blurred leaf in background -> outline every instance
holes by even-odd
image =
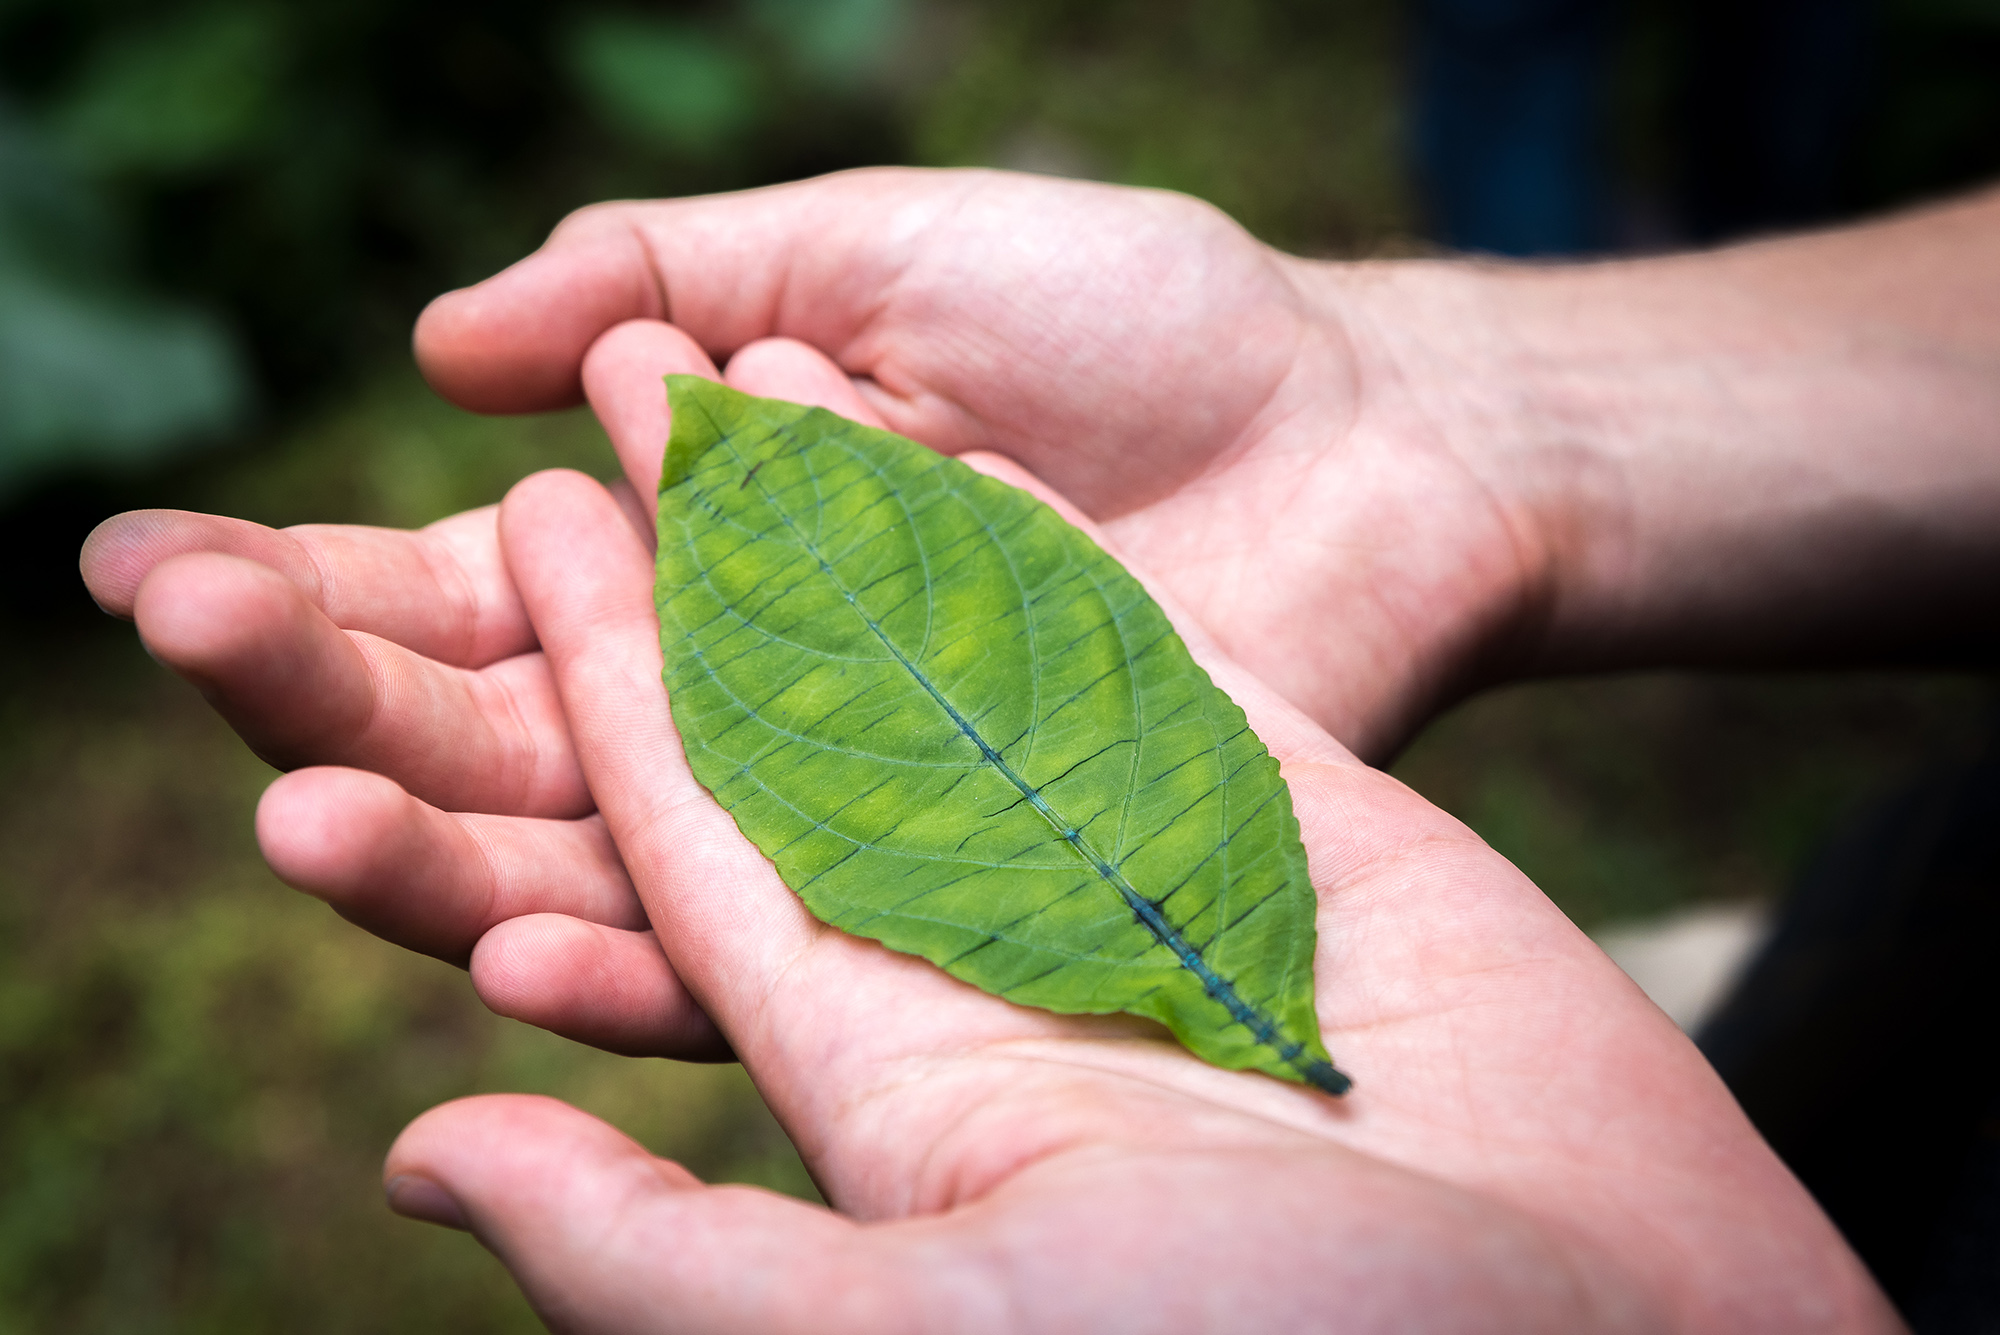
[[[129,245],[110,202],[83,180],[13,110],[0,102],[0,502],[49,470],[87,465],[133,467],[195,443],[211,442],[242,422],[252,387],[236,344],[219,318],[196,306],[159,299],[133,278],[125,256]]]
[[[876,82],[903,53],[910,6],[903,0],[746,0],[740,4],[687,14],[652,11],[603,10],[581,14],[568,30],[567,62],[572,78],[599,120],[639,147],[718,166],[725,154],[742,152],[753,132],[793,134],[819,117],[866,108]]]
[[[751,29],[762,39],[777,46],[797,74],[833,89],[853,91],[906,54],[914,8],[910,0],[746,0],[745,11]]]
[[[917,97],[916,151],[929,162],[1012,166],[1185,191],[1215,203],[1267,241],[1307,253],[1369,253],[1406,246],[1415,224],[1400,163],[1400,5],[1388,0],[1357,0],[1334,6],[1299,0],[1102,0],[1094,4],[1018,0],[964,6],[964,55]]]
[[[577,78],[607,122],[649,144],[700,157],[723,152],[753,124],[763,110],[754,60],[738,38],[711,25],[610,13],[588,16],[579,22],[571,37],[571,62]]]
[[[165,176],[213,167],[239,155],[272,130],[280,105],[279,86],[288,69],[281,43],[286,35],[281,13],[267,6],[232,5],[163,12],[147,26],[117,32],[89,51],[68,90],[53,110],[53,130],[69,157],[94,173],[132,171]]]

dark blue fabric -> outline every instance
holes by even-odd
[[[1518,256],[1566,254],[1600,249],[1607,241],[1603,126],[1604,83],[1613,14],[1605,0],[1419,0],[1412,68],[1415,96],[1412,135],[1416,172],[1435,238],[1454,248]]]
[[[1618,215],[1623,187],[1609,171],[1608,82],[1623,7],[1612,0],[1413,0],[1410,149],[1414,174],[1434,239],[1458,249],[1516,256],[1579,254],[1610,249],[1625,241]],[[1664,129],[1679,166],[1668,186],[1666,226],[1682,239],[1701,242],[1821,221],[1839,211],[1842,173],[1872,61],[1873,0],[1686,0],[1672,14],[1685,57],[1673,72],[1678,89]]]

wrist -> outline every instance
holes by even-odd
[[[1440,501],[1454,493],[1478,496],[1483,523],[1459,506],[1460,521],[1436,535],[1465,573],[1451,625],[1439,627],[1441,669],[1434,706],[1507,678],[1549,669],[1557,650],[1551,643],[1557,609],[1578,568],[1597,562],[1619,542],[1619,462],[1598,404],[1569,392],[1554,371],[1560,355],[1521,327],[1521,306],[1561,298],[1528,292],[1519,281],[1560,282],[1565,271],[1460,261],[1302,262],[1299,277],[1314,319],[1338,333],[1355,369],[1350,438],[1383,442],[1386,450],[1428,459],[1427,494]]]
[[[1644,666],[1747,666],[1989,661],[2000,553],[2000,331],[1980,315],[2000,293],[2000,264],[1966,239],[1993,223],[1998,201],[1977,201],[1868,227],[1658,259],[1569,265],[1426,262],[1314,267],[1321,302],[1351,330],[1364,402],[1444,441],[1507,516],[1530,580],[1484,677]]]
[[[1365,263],[1335,277],[1367,396],[1385,431],[1437,441],[1489,497],[1516,555],[1508,582],[1488,589],[1487,636],[1472,664],[1470,689],[1517,677],[1578,669],[1592,662],[1607,631],[1608,610],[1629,603],[1629,583],[1642,561],[1633,460],[1644,452],[1630,434],[1641,410],[1644,353],[1605,347],[1599,312],[1619,309],[1627,274],[1617,265],[1528,265],[1466,260]]]

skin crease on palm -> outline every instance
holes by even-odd
[[[233,521],[153,513],[107,522],[84,553],[90,587],[276,764],[292,767],[259,808],[259,836],[279,873],[386,938],[464,962],[494,1009],[621,1051],[743,1057],[837,1205],[865,1226],[742,1190],[705,1191],[582,1115],[534,1100],[474,1101],[421,1119],[391,1157],[398,1209],[474,1225],[559,1327],[592,1329],[997,1328],[1423,1329],[1861,1329],[1894,1325],[1865,1276],[1686,1043],[1530,885],[1459,826],[1351,757],[1277,695],[1374,756],[1548,617],[1550,570],[1571,539],[1464,450],[1448,395],[1424,409],[1385,391],[1400,367],[1363,316],[1330,321],[1303,270],[1189,200],[1072,184],[872,173],[716,201],[588,209],[515,270],[436,304],[419,327],[418,356],[441,391],[487,411],[558,407],[586,388],[637,489],[611,497],[573,478],[537,479],[507,503],[408,535],[320,527],[275,534]],[[661,373],[713,373],[713,351],[737,388],[829,406],[950,450],[999,449],[1058,483],[1160,592],[1221,679],[1287,764],[1323,898],[1320,1008],[1334,1053],[1362,1084],[1344,1106],[1263,1079],[1217,1073],[1126,1027],[1025,1014],[811,922],[684,773],[660,691],[641,532],[666,429]],[[1033,483],[1003,459],[975,464]]]

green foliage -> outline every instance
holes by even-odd
[[[793,70],[825,86],[852,88],[894,61],[904,43],[912,8],[908,0],[747,0],[745,11],[752,27],[764,40],[781,45]]]
[[[248,834],[248,809],[269,775],[183,687],[155,678],[134,645],[120,673],[93,675],[95,687],[130,681],[121,706],[33,719],[11,709],[0,773],[16,796],[0,823],[12,853],[0,878],[0,1310],[0,1330],[488,1331],[538,1329],[507,1277],[471,1240],[392,1218],[380,1203],[379,1162],[391,1138],[411,1117],[441,1100],[491,1089],[551,1093],[599,1114],[708,1175],[811,1193],[794,1155],[738,1069],[631,1061],[589,1051],[481,1012],[459,972],[376,942],[271,880]],[[41,831],[84,832],[60,845]]]
[[[234,342],[210,313],[131,294],[75,290],[0,266],[0,499],[55,463],[73,467],[86,460],[101,466],[128,464],[219,435],[236,422],[246,404],[247,388]]]
[[[0,103],[0,499],[55,462],[128,463],[192,441],[211,439],[237,424],[247,405],[249,386],[234,340],[210,313],[159,298],[132,281],[104,203],[5,105]]]
[[[235,5],[165,14],[158,23],[118,33],[91,51],[55,118],[56,139],[85,167],[100,172],[137,171],[167,175],[214,167],[247,150],[270,128],[282,96],[278,87],[281,15],[260,5]]]
[[[1125,1012],[1158,1020],[1205,1060],[1345,1092],[1321,1044],[1313,1004],[1314,894],[1284,780],[1236,706],[1193,661],[1158,606],[1114,560],[1040,501],[911,442],[816,409],[749,397],[695,376],[668,377],[674,424],[661,484],[658,600],[669,697],[694,772],[821,920],[933,962],[956,977],[1015,1002],[1065,1013]]]
[[[704,163],[717,163],[726,152],[740,152],[748,136],[810,106],[858,95],[895,50],[906,7],[902,0],[752,0],[719,14],[679,16],[603,11],[584,15],[569,33],[568,62],[572,75],[601,120],[641,146]]]
[[[437,291],[481,277],[533,248],[566,211],[603,197],[711,191],[906,155],[882,125],[883,92],[872,79],[906,12],[901,0],[846,0],[808,7],[768,3],[567,6],[544,0],[393,5],[322,0],[18,0],[0,8],[0,488],[50,472],[152,463],[243,426],[254,401],[285,414],[405,348],[412,318]],[[93,221],[53,247],[24,241],[16,220],[53,191]]]

